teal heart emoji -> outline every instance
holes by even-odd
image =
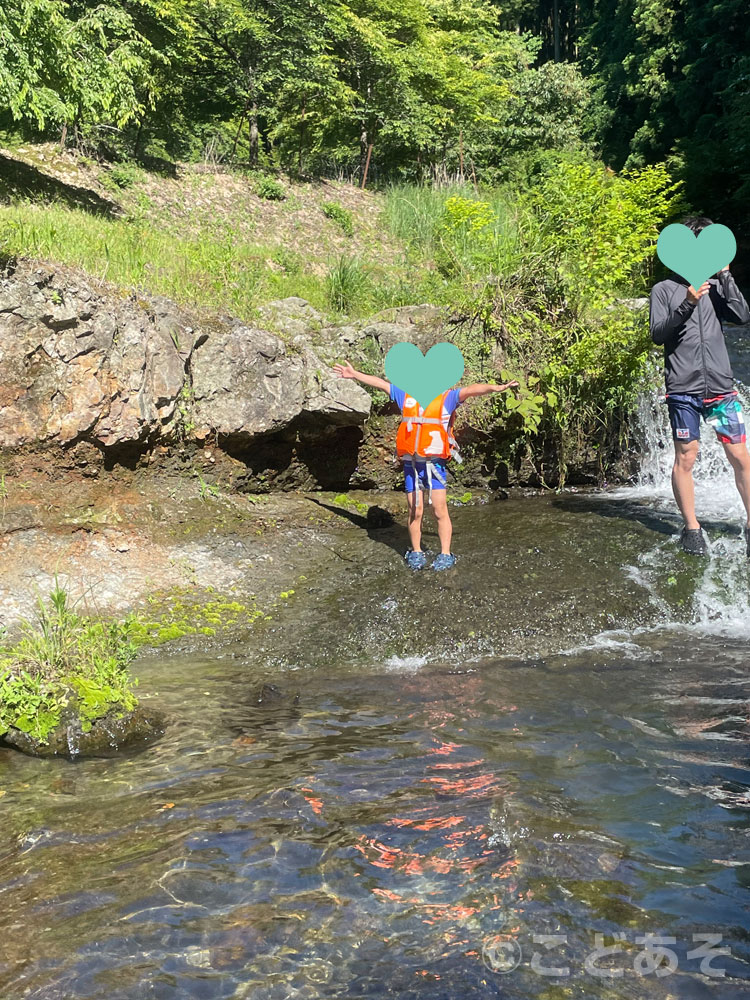
[[[735,237],[729,228],[720,224],[709,225],[696,237],[689,228],[681,224],[671,224],[662,231],[657,242],[657,253],[663,264],[684,278],[696,289],[734,259],[737,250]]]
[[[385,359],[385,374],[389,381],[413,397],[424,408],[444,391],[454,386],[462,377],[464,370],[464,358],[459,348],[447,341],[434,345],[424,356],[417,346],[409,342],[402,342],[394,345],[388,352]]]

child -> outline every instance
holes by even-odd
[[[409,513],[408,526],[411,548],[405,555],[409,567],[416,570],[421,569],[426,565],[427,558],[421,547],[421,528],[423,512],[422,489],[426,489],[437,520],[441,551],[432,563],[433,570],[444,570],[453,566],[456,560],[451,551],[452,526],[448,510],[446,495],[447,460],[453,456],[460,461],[452,431],[455,410],[459,404],[470,398],[503,391],[518,386],[518,381],[501,384],[476,384],[446,391],[432,401],[426,409],[422,409],[414,398],[382,378],[358,372],[348,362],[333,367],[338,377],[354,379],[385,392],[397,403],[403,415],[397,437],[397,455],[404,463],[405,490],[407,495]]]

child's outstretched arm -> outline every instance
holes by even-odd
[[[478,383],[463,387],[459,390],[459,402],[463,402],[467,399],[481,396],[497,392],[502,392],[519,386],[518,380],[510,382],[501,384],[486,384]]]
[[[355,379],[362,383],[383,391],[390,395],[391,384],[387,381],[376,376],[372,376],[355,370],[348,361],[344,364],[337,364],[332,367],[339,378],[346,378]]]

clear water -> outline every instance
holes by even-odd
[[[425,664],[301,678],[301,705],[259,712],[247,690],[248,663],[153,661],[141,664],[141,684],[176,715],[189,706],[162,742],[134,759],[50,763],[10,754],[2,758],[4,829],[2,839],[3,939],[0,996],[49,998],[296,997],[738,997],[747,995],[750,793],[748,789],[747,642],[659,629],[619,640],[608,637],[543,661],[496,659],[458,669]],[[678,969],[664,978],[636,974],[637,938],[648,934],[673,936]],[[625,937],[621,979],[600,980],[584,971],[599,934]],[[699,960],[687,957],[702,933],[718,934],[732,953],[712,963],[725,977],[701,976]],[[522,962],[513,972],[495,971],[509,938],[521,948]],[[534,950],[570,973],[552,978],[531,968]],[[547,953],[535,935],[563,935],[565,941]]]
[[[677,522],[657,456],[659,423],[645,418],[643,480],[634,489],[598,495],[533,498],[456,512],[463,561],[448,579],[407,577],[395,554],[391,563],[342,565],[342,579],[311,587],[280,622],[209,659],[156,656],[138,664],[141,688],[171,719],[166,737],[138,756],[77,762],[37,760],[0,751],[0,892],[0,997],[63,1000],[361,998],[671,998],[732,1000],[750,995],[749,573],[738,531],[738,511],[720,464],[705,462],[701,502],[710,503],[711,558],[701,563],[679,554]],[[672,965],[647,961],[646,935],[666,937]],[[257,706],[256,686],[271,679],[285,693],[279,705]],[[700,968],[702,934],[727,951]],[[597,948],[621,939],[618,953],[596,959]]]

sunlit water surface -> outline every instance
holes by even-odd
[[[698,496],[712,540],[711,558],[697,568],[679,556],[665,475],[663,413],[645,403],[643,476],[637,488],[586,500],[579,527],[582,546],[597,522],[610,586],[614,626],[578,645],[561,638],[556,655],[522,659],[493,644],[493,623],[505,614],[500,603],[487,611],[483,657],[437,657],[423,646],[404,656],[374,649],[357,667],[340,661],[333,636],[357,627],[357,601],[373,621],[388,619],[387,576],[379,578],[375,612],[366,594],[316,607],[318,631],[301,612],[292,658],[275,657],[273,678],[283,692],[279,705],[257,706],[257,686],[270,675],[253,647],[207,660],[155,657],[139,663],[141,690],[171,719],[165,737],[139,755],[108,760],[43,761],[1,751],[0,916],[0,996],[74,1000],[372,997],[453,998],[737,998],[750,996],[749,577],[738,529],[742,513],[717,454],[705,448]],[[618,589],[632,588],[653,617],[647,626],[617,627]],[[648,541],[624,557],[607,551],[631,519]],[[490,530],[495,513],[468,509],[456,518],[463,535]],[[526,531],[551,516],[547,499],[522,501]],[[468,590],[446,594],[447,603],[481,598],[482,582],[468,577]],[[518,580],[545,619],[544,583]],[[594,571],[570,558],[571,579]],[[505,541],[486,535],[487,549]]]

